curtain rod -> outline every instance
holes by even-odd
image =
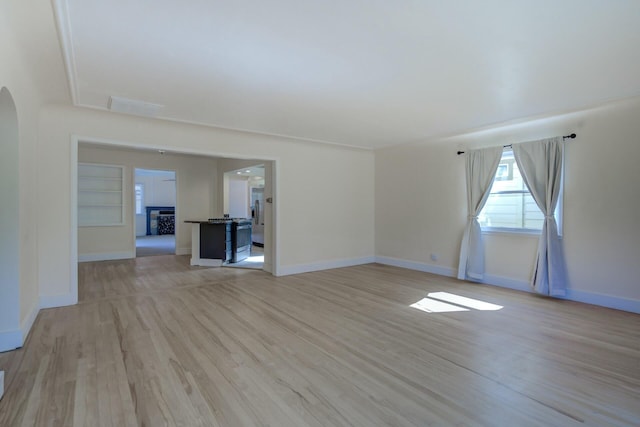
[[[577,134],[573,133],[572,134],[564,136],[563,135],[563,140],[566,139],[572,139],[576,138]],[[503,148],[511,148],[512,146],[512,144],[507,144],[509,145],[504,145]],[[458,151],[457,154],[460,155],[465,153],[465,151]]]

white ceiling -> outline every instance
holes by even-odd
[[[235,1],[207,0],[174,1],[162,0],[52,0],[58,12],[60,35],[70,77],[72,98],[76,105],[106,109],[111,95],[163,105],[162,118],[340,144],[374,148],[459,133],[489,125],[537,115],[579,109],[609,100],[640,95],[640,0],[443,1],[439,0],[392,1],[384,0],[257,0]]]
[[[236,176],[249,177],[260,177],[265,178],[265,170],[264,165],[256,165],[258,166],[253,166],[239,169],[225,173]]]

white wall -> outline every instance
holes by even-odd
[[[63,106],[50,106],[42,110],[39,130],[41,135],[38,157],[38,166],[41,171],[38,185],[40,202],[48,207],[48,216],[37,220],[40,226],[38,246],[41,257],[38,268],[41,273],[41,291],[44,296],[71,294],[72,269],[71,265],[70,190],[71,141],[73,135],[131,142],[143,147],[239,158],[258,158],[275,160],[277,191],[273,196],[278,211],[279,253],[277,274],[284,274],[329,266],[344,265],[372,260],[374,255],[373,222],[374,192],[372,184],[374,168],[374,155],[371,151],[305,142],[161,121]],[[303,175],[307,177],[302,184],[298,178]],[[179,187],[178,198],[182,195]]]
[[[24,41],[11,31],[14,10],[23,6],[21,2],[7,0],[0,3],[0,88],[6,87],[13,97],[18,121],[18,138],[17,157],[13,153],[10,157],[18,166],[18,172],[13,203],[18,203],[12,207],[18,211],[18,223],[12,224],[20,242],[15,249],[18,256],[15,260],[18,274],[18,281],[4,282],[0,286],[3,290],[0,296],[0,311],[11,313],[10,318],[0,321],[0,352],[22,345],[38,311],[38,281],[36,265],[38,261],[37,244],[37,228],[38,206],[36,196],[37,167],[36,162],[38,119],[39,109],[43,102],[42,96],[38,91],[28,62],[20,46]]]
[[[176,251],[180,254],[190,253],[191,245],[191,225],[183,222],[187,220],[200,220],[209,218],[213,210],[217,175],[217,160],[213,158],[181,155],[168,153],[163,155],[158,153],[98,147],[81,143],[78,150],[78,161],[82,162],[120,165],[125,167],[124,197],[125,201],[125,222],[124,226],[104,227],[78,227],[78,253],[81,259],[96,260],[101,253],[105,259],[130,258],[135,256],[134,224],[133,220],[135,201],[133,192],[135,168],[175,170],[176,174],[176,182],[169,183],[177,189],[176,218]],[[160,200],[166,202],[171,200]]]
[[[0,87],[0,94],[0,158],[0,198],[2,205],[0,213],[0,334],[7,333],[4,342],[0,342],[0,350],[6,346],[13,348],[22,345],[19,332],[20,310],[20,259],[19,255],[20,247],[19,234],[20,222],[19,147],[17,111],[11,94],[6,87]],[[13,344],[10,338],[13,331]]]
[[[233,218],[246,218],[251,216],[248,214],[250,201],[249,196],[249,187],[247,178],[241,178],[229,177],[228,182],[229,215]]]
[[[376,253],[382,261],[450,275],[457,269],[460,242],[467,215],[464,170],[464,157],[455,155],[458,149],[500,145],[577,132],[578,137],[566,144],[564,219],[564,241],[569,280],[569,298],[636,311],[640,310],[640,228],[637,223],[640,206],[640,98],[634,98],[591,110],[490,129],[466,135],[376,151]],[[508,234],[485,234],[487,282],[513,287],[527,289],[533,265],[537,243],[537,237]],[[440,256],[437,262],[430,260],[431,253]]]
[[[158,171],[163,172],[159,175],[150,175],[146,174],[140,175],[135,175],[135,183],[142,183],[144,186],[144,199],[143,206],[175,206],[176,202],[176,188],[175,173],[171,171]]]
[[[239,169],[254,167],[263,164],[266,168],[268,163],[263,160],[251,159],[237,159],[221,158],[218,163],[219,169],[218,171],[219,193],[218,193],[221,198],[219,206],[223,209],[216,216],[221,217],[225,214],[229,214],[229,176],[227,172],[235,171]],[[264,185],[270,187],[270,183]]]

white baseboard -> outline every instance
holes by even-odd
[[[183,248],[176,248],[176,255],[191,255],[192,252],[191,247],[187,247]]]
[[[527,292],[533,292],[530,283],[526,281],[518,279],[514,279],[501,276],[485,274],[484,279],[481,283],[486,284],[497,286],[510,289]]]
[[[271,263],[264,262],[263,265],[263,271],[264,271],[268,273],[272,273],[271,274],[275,275],[273,272],[273,267]]]
[[[435,274],[443,276],[452,277],[456,277],[457,270],[447,267],[407,260],[383,256],[375,256],[375,262],[386,265],[394,266],[413,270]]]
[[[28,313],[28,314],[22,321],[19,329],[0,332],[0,352],[9,351],[22,347],[30,331],[39,311],[39,307],[34,304]]]
[[[9,351],[22,347],[36,319],[40,309],[66,306],[77,304],[77,298],[70,294],[62,294],[64,295],[44,296],[39,296],[39,304],[34,304],[29,311],[27,315],[21,322],[19,329],[0,332],[0,352]]]
[[[77,295],[72,295],[72,293],[67,294],[51,295],[40,295],[40,308],[42,309],[59,307],[73,305],[78,304]]]
[[[623,298],[602,294],[593,293],[584,291],[567,289],[567,295],[560,298],[584,303],[631,312],[640,314],[640,300],[638,300]]]
[[[135,258],[135,252],[129,251],[125,251],[121,252],[103,253],[98,253],[78,254],[78,262],[83,262],[102,261],[113,260],[128,259]]]
[[[40,310],[40,308],[37,304],[33,304],[33,305],[29,311],[28,315],[25,317],[21,323],[21,330],[23,334],[23,344],[26,339],[33,325]]]
[[[626,311],[640,314],[640,301],[631,299],[577,290],[567,289],[567,295],[563,297],[554,297],[558,298]],[[456,277],[457,270],[452,268],[444,267],[418,262],[388,257],[378,256],[376,262],[383,264],[436,274],[448,277]],[[510,278],[494,275],[485,274],[482,284],[492,285],[515,290],[533,293],[532,289],[529,282],[524,280]]]
[[[300,264],[288,266],[280,266],[277,272],[276,276],[282,276],[305,273],[309,272],[332,269],[367,264],[375,262],[376,257],[372,256],[348,259],[333,260],[307,264]]]
[[[556,298],[585,303],[619,310],[632,312],[640,314],[640,301],[626,298],[622,298],[613,296],[571,289],[566,289],[566,296],[553,296]],[[485,275],[485,279],[483,283],[521,291],[534,293],[529,282],[520,280],[507,278],[499,276]]]

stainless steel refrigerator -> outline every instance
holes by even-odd
[[[264,246],[264,188],[252,188],[251,191],[252,213],[253,224],[252,225],[252,238],[253,244],[260,247]]]

